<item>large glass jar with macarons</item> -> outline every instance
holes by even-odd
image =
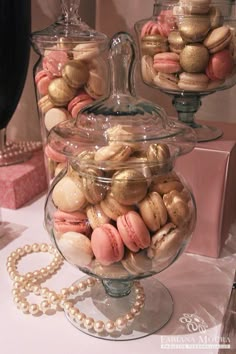
[[[94,30],[81,20],[79,16],[80,0],[61,0],[62,16],[54,23],[45,29],[32,33],[31,38],[32,44],[34,49],[39,56],[39,59],[34,68],[34,78],[38,111],[45,154],[46,167],[49,183],[64,167],[66,163],[66,158],[47,145],[47,139],[49,131],[57,124],[66,120],[76,118],[78,113],[82,108],[105,95],[107,91],[107,65],[106,60],[107,56],[106,52],[108,41],[107,36]]]
[[[202,98],[217,91],[228,89],[235,85],[236,81],[236,17],[233,11],[234,1],[228,0],[154,0],[153,15],[149,18],[140,20],[135,24],[135,28],[139,45],[141,74],[144,83],[173,97],[173,104],[177,111],[179,120],[194,128],[199,142],[213,140],[221,136],[223,132],[217,128],[195,122],[195,114],[200,107]]]
[[[103,317],[98,330],[93,320],[82,320],[80,316],[66,310],[69,320],[82,331],[92,335],[115,340],[133,339],[155,332],[169,320],[173,310],[173,302],[169,291],[153,276],[173,264],[183,251],[190,240],[196,222],[196,208],[193,196],[184,179],[175,172],[174,167],[176,158],[191,151],[197,140],[192,129],[180,123],[169,120],[165,112],[162,108],[136,96],[133,81],[133,71],[136,48],[132,37],[126,33],[117,33],[110,42],[109,58],[111,74],[110,92],[106,97],[83,109],[75,120],[69,120],[54,127],[49,134],[48,143],[51,148],[65,156],[69,162],[67,170],[56,178],[49,191],[45,207],[45,225],[53,243],[66,260],[78,269],[78,274],[83,273],[88,274],[84,279],[85,284],[91,283],[87,276],[92,276],[94,284],[89,306],[80,302],[79,307],[91,319],[99,310]],[[112,320],[113,316],[119,316],[119,321]]]

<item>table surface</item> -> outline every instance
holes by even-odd
[[[127,353],[144,354],[147,349],[149,354],[167,353],[198,353],[217,354],[219,348],[212,348],[217,345],[221,330],[223,317],[226,311],[236,267],[236,246],[235,237],[230,236],[222,255],[218,260],[185,253],[170,267],[158,275],[158,279],[169,289],[174,300],[174,311],[169,323],[155,334],[137,340],[127,341],[111,341],[94,338],[83,333],[70,324],[62,311],[50,316],[42,315],[37,317],[21,313],[13,303],[11,292],[12,284],[5,267],[7,257],[17,248],[29,244],[45,242],[50,244],[49,236],[43,226],[43,211],[45,200],[45,195],[42,196],[26,206],[16,210],[1,209],[1,215],[5,233],[0,239],[0,276],[1,282],[0,305],[1,319],[0,323],[1,353],[6,354],[71,354],[84,353],[88,354]],[[84,274],[68,264],[65,264],[61,270],[51,279],[45,285],[56,290],[70,285]],[[19,271],[30,271],[43,267],[39,255],[26,256],[19,265]],[[199,347],[204,343],[209,345],[207,350],[198,349],[194,350],[177,349],[177,345],[195,345]],[[198,331],[200,327],[194,330],[187,326],[186,319],[193,319],[195,325],[201,324],[202,333]],[[164,346],[173,345],[175,349],[165,349],[160,347]]]

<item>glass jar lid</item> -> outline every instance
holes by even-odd
[[[147,100],[142,99],[136,95],[134,85],[134,71],[136,54],[136,50],[133,38],[128,33],[120,32],[113,37],[110,42],[109,56],[110,72],[110,91],[108,96],[89,105],[81,111],[77,118],[58,125],[52,129],[49,135],[48,141],[52,148],[70,158],[84,159],[86,151],[86,163],[94,164],[104,164],[104,167],[109,164],[109,168],[113,165],[119,163],[119,167],[127,162],[119,157],[123,152],[122,146],[128,146],[140,157],[149,147],[164,144],[169,147],[169,158],[171,161],[178,156],[189,152],[194,148],[196,141],[196,136],[192,129],[187,126],[169,118],[163,108]],[[118,150],[119,160],[113,159],[103,160],[103,153],[99,158],[95,159],[93,154],[102,148],[108,146],[113,147]]]
[[[100,49],[106,48],[108,40],[106,34],[98,32],[90,27],[90,26],[81,20],[79,13],[80,0],[60,0],[61,4],[62,14],[55,22],[46,28],[42,30],[33,32],[31,35],[31,41],[34,47],[35,51],[42,55],[43,55],[45,49],[52,48],[60,50],[64,47],[73,47],[75,44],[87,42],[97,42],[101,46]]]

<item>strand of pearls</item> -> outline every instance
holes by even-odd
[[[42,147],[42,143],[38,141],[26,141],[14,142],[8,141],[5,146],[3,150],[0,150],[0,163],[1,161],[1,160],[11,158],[22,155],[22,154],[34,152],[40,150]]]
[[[41,285],[60,269],[63,263],[63,258],[55,248],[51,245],[34,243],[17,249],[7,258],[7,270],[13,282],[13,288],[12,292],[14,302],[18,308],[24,313],[28,313],[36,316],[43,313],[45,314],[61,310],[65,311],[71,320],[89,330],[93,330],[97,333],[101,334],[103,332],[112,333],[115,331],[121,331],[133,322],[134,318],[140,314],[145,302],[145,296],[143,288],[139,282],[134,282],[135,294],[135,301],[128,312],[113,321],[109,320],[105,322],[101,320],[96,320],[81,312],[74,304],[72,297],[84,292],[89,288],[92,288],[100,281],[91,277],[67,288],[61,289],[59,294]],[[48,251],[53,257],[52,262],[47,266],[33,272],[29,272],[25,274],[20,274],[17,269],[21,259],[29,254]],[[31,293],[43,297],[40,304],[27,302],[27,296]]]

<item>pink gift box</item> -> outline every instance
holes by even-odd
[[[232,137],[232,127],[236,136],[236,125],[225,125],[221,126],[225,134],[220,140],[204,143],[199,143],[192,152],[178,159],[176,163],[176,171],[180,173],[187,181],[192,189],[196,201],[197,209],[197,224],[190,243],[187,249],[188,252],[216,258],[220,256],[220,252],[227,238],[231,226],[236,220],[236,140],[227,140],[229,135],[231,139]],[[230,128],[230,135],[227,133],[227,128]]]
[[[0,206],[4,208],[16,209],[22,206],[47,189],[47,183],[44,160],[44,155],[42,151],[38,151],[33,154],[32,158],[24,163],[9,166],[0,168]]]

